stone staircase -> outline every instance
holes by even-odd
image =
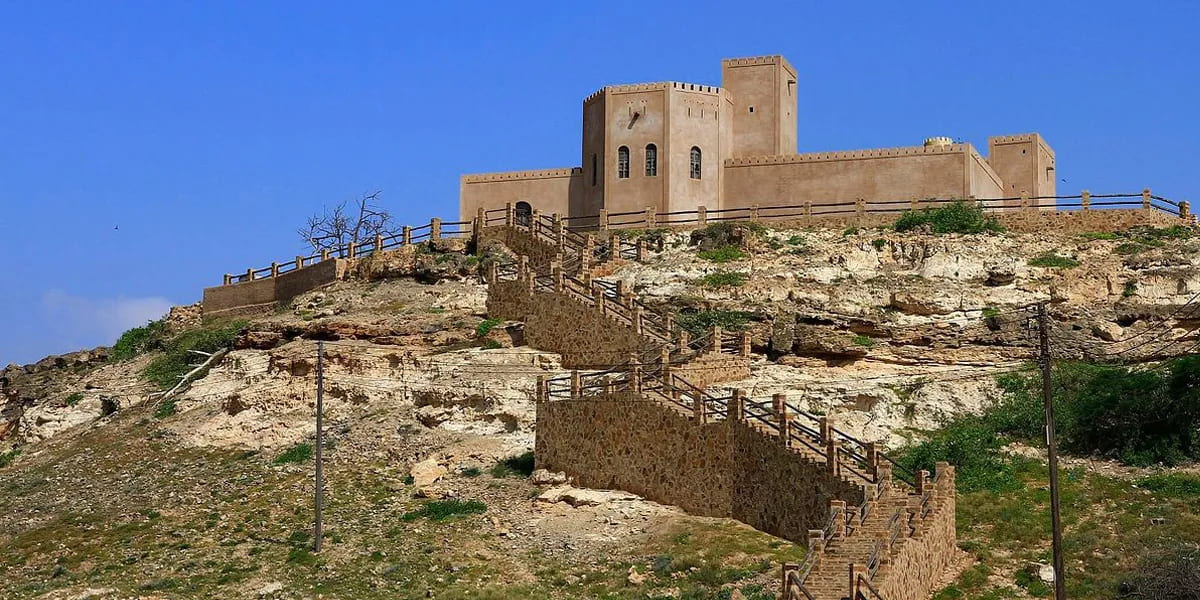
[[[941,463],[933,480],[927,472],[906,473],[874,447],[835,429],[827,418],[799,411],[780,394],[759,402],[737,389],[726,395],[710,393],[707,385],[749,377],[749,338],[716,329],[696,340],[676,326],[672,314],[655,312],[622,287],[592,278],[591,269],[603,261],[644,258],[647,248],[612,236],[585,235],[567,230],[561,219],[534,215],[528,221],[478,229],[478,240],[499,239],[520,255],[515,263],[493,267],[489,273],[488,315],[524,320],[528,345],[560,353],[567,368],[599,369],[538,381],[538,462],[545,467],[566,471],[581,480],[629,490],[703,514],[736,518],[772,534],[809,545],[804,563],[783,565],[780,592],[783,600],[924,600],[932,594],[931,584],[950,564],[956,550],[954,531],[954,470]],[[647,465],[643,480],[617,473],[571,472],[583,463],[603,472],[616,458],[628,462],[639,453],[684,465],[697,453],[708,461],[689,478],[671,479],[670,465]],[[703,480],[721,491],[687,490],[690,481]],[[657,431],[682,436],[659,446]],[[596,438],[611,435],[624,441],[605,443]],[[591,454],[589,462],[567,456]]]

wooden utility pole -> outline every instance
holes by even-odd
[[[1058,468],[1052,392],[1052,365],[1049,336],[1049,320],[1045,302],[1038,304],[1038,316],[1041,365],[1045,419],[1045,429],[1048,454],[1051,509],[1054,582],[1056,600],[1066,600],[1065,585],[1065,574],[1062,547],[1062,534],[1058,480]]]
[[[317,345],[316,386],[316,429],[315,452],[315,493],[314,552],[321,552],[323,532],[322,514],[323,502],[323,466],[322,462],[323,436],[323,389],[324,379],[323,375],[324,349],[323,341],[318,340]]]

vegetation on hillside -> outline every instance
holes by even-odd
[[[163,389],[168,389],[178,383],[181,377],[193,369],[193,365],[202,361],[204,357],[192,351],[213,353],[232,346],[234,340],[247,324],[243,319],[220,324],[211,325],[187,331],[169,339],[162,344],[163,355],[154,358],[143,371],[143,377]]]
[[[746,328],[752,316],[749,312],[725,310],[705,310],[696,312],[682,312],[677,315],[676,321],[680,327],[687,331],[694,337],[700,337],[710,332],[714,326],[719,326],[726,331],[739,331]]]
[[[957,200],[946,205],[905,212],[895,221],[893,227],[897,232],[916,231],[924,231],[936,234],[949,234],[953,233],[972,234],[1004,231],[1004,228],[995,217],[986,214],[981,204]]]

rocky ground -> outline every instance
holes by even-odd
[[[308,294],[251,321],[231,352],[183,393],[164,403],[140,374],[156,353],[112,362],[103,347],[0,371],[0,574],[0,596],[59,598],[110,597],[446,598],[597,597],[769,597],[780,560],[802,557],[803,549],[729,521],[697,518],[631,496],[572,489],[546,477],[514,476],[514,458],[532,448],[534,379],[562,372],[557,356],[524,346],[520,324],[486,321],[479,263],[505,254],[494,247],[475,258],[450,247],[386,254],[356,265],[356,278]],[[640,232],[663,246],[644,263],[607,264],[597,275],[625,280],[650,304],[674,307],[697,323],[747,328],[756,352],[750,380],[730,383],[760,400],[777,392],[855,435],[897,447],[953,415],[977,411],[998,395],[994,375],[1020,367],[1032,356],[1033,341],[1022,305],[1052,300],[1056,352],[1070,356],[1113,351],[1165,317],[1181,332],[1199,319],[1174,311],[1200,290],[1200,242],[1179,237],[1145,245],[1128,236],[1032,234],[937,236],[881,231],[732,229],[715,238],[683,232]],[[1067,461],[1079,493],[1071,520],[1091,535],[1090,547],[1132,545],[1105,522],[1140,529],[1137,538],[1158,535],[1140,522],[1164,518],[1189,531],[1196,527],[1194,499],[1140,493],[1137,483],[1154,472]],[[1010,498],[979,497],[960,517],[960,536],[980,562],[973,570],[987,585],[956,584],[960,597],[996,598],[1040,595],[1017,576],[1029,561],[1044,561],[1045,549],[993,522],[1021,509],[1022,523],[1043,511],[1044,495]],[[307,552],[312,460],[301,451],[312,439],[317,340],[325,340],[329,547],[318,557]],[[441,520],[412,515],[434,502],[480,502],[484,508]],[[180,309],[168,322],[176,330],[203,326],[195,309]],[[739,252],[712,260],[700,253],[729,246]],[[1105,498],[1103,510],[1083,500],[1092,492]],[[1070,260],[1034,267],[1047,253]],[[1098,550],[1081,568],[1092,569],[1107,552]]]

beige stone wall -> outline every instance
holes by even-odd
[[[556,213],[566,216],[572,208],[572,199],[582,195],[583,173],[577,168],[545,170],[471,175],[463,175],[460,184],[460,218],[465,221],[474,218],[481,207],[487,210],[502,209],[509,203],[527,202],[547,215]]]
[[[952,469],[936,483],[935,509],[918,525],[916,536],[903,540],[891,558],[886,573],[876,585],[884,597],[890,600],[927,600],[936,590],[933,585],[943,580],[945,573],[954,569],[961,551],[957,548],[955,522],[956,497],[954,490],[954,476]]]
[[[332,283],[345,276],[349,261],[342,259],[329,259],[271,278],[206,288],[203,293],[202,308],[205,317],[254,314],[273,310],[278,302],[286,301],[302,293]]]
[[[523,321],[525,325],[525,342],[532,347],[561,354],[563,365],[568,368],[600,368],[626,362],[632,353],[641,353],[649,342],[631,329],[614,324],[594,309],[561,294],[540,291],[530,294],[526,283],[522,281],[498,281],[489,285],[487,307],[489,316]]]
[[[660,502],[676,505],[693,514],[739,519],[763,531],[794,541],[806,541],[806,530],[823,526],[828,517],[828,500],[832,497],[855,503],[862,502],[862,489],[826,475],[823,467],[786,450],[773,438],[761,435],[742,423],[721,421],[701,423],[664,404],[629,393],[618,393],[593,399],[561,400],[539,403],[537,414],[535,458],[538,467],[565,472],[583,486],[626,490]]]
[[[667,170],[664,159],[667,155],[668,87],[656,85],[643,90],[642,86],[620,86],[611,88],[606,99],[605,130],[606,141],[603,154],[605,162],[605,205],[611,212],[634,211],[650,206],[660,211],[665,211]],[[647,144],[655,144],[658,154],[656,176],[645,176],[645,157]],[[618,170],[618,150],[621,146],[628,148],[630,159],[629,178],[620,178]]]
[[[503,226],[490,226],[480,230],[478,241],[481,247],[489,241],[496,240],[501,242],[509,249],[517,254],[528,257],[530,267],[543,272],[549,269],[551,263],[559,253],[559,249],[553,245],[535,237],[526,231],[518,228]]]
[[[911,147],[890,149],[734,159],[726,161],[726,179],[725,208],[794,205],[810,201],[814,204],[814,213],[825,212],[819,205],[833,203],[852,202],[860,198],[868,200],[868,209],[875,207],[870,201],[981,196],[970,189],[971,179],[967,170],[967,155],[971,150],[968,144],[955,144],[941,147]]]
[[[699,206],[723,206],[724,176],[723,161],[729,151],[728,127],[726,123],[732,106],[723,92],[717,88],[687,84],[677,84],[671,91],[670,138],[668,142],[668,188],[669,206],[664,212],[694,210]],[[691,177],[691,151],[694,146],[701,151],[701,176],[698,180]]]
[[[722,87],[732,95],[736,107],[732,115],[732,135],[731,146],[726,157],[795,155],[797,144],[797,77],[795,69],[781,56],[746,57],[722,60]]]
[[[976,151],[972,148],[970,152],[966,153],[968,164],[968,174],[969,178],[968,187],[972,195],[978,198],[1005,198],[1004,182],[987,161]]]
[[[672,367],[671,372],[678,375],[693,385],[703,388],[717,383],[742,380],[750,377],[750,358],[717,353],[699,355],[683,365]]]
[[[988,160],[1006,186],[1003,197],[1019,196],[1024,192],[1033,197],[1044,197],[1055,196],[1056,190],[1055,153],[1038,133],[990,137]]]

